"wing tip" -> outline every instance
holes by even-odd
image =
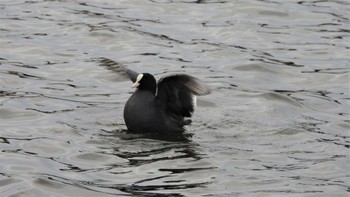
[[[211,89],[201,80],[193,76],[183,73],[174,73],[176,74],[171,74],[164,76],[160,79],[158,83],[159,83],[167,78],[176,77],[185,77],[186,82],[184,83],[186,87],[190,89],[194,95],[198,96],[202,96],[207,95],[211,93]]]
[[[128,78],[132,81],[135,82],[138,75],[138,73],[134,71],[127,68],[126,66],[119,62],[114,61],[110,59],[103,57],[98,58],[98,60],[100,62],[100,66],[106,67],[107,69],[119,74],[120,75],[124,77]]]
[[[201,80],[195,77],[189,75],[190,79],[189,81],[185,83],[188,88],[197,96],[202,96],[210,94],[211,92],[210,88]]]

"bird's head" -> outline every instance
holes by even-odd
[[[148,73],[142,73],[137,76],[136,80],[132,86],[133,88],[137,88],[139,90],[149,91],[155,94],[156,92],[157,85],[156,80],[153,75],[152,75]]]

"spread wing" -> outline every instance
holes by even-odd
[[[156,97],[156,101],[158,105],[162,108],[168,113],[176,117],[191,117],[193,111],[195,106],[195,96],[205,95],[210,93],[210,89],[200,80],[192,76],[184,74],[175,74],[171,75],[161,78],[158,82],[158,88]]]
[[[108,67],[106,68],[113,71],[117,73],[122,76],[127,77],[133,82],[136,82],[137,76],[140,74],[136,72],[129,69],[128,69],[120,63],[106,58],[100,58],[100,66]]]

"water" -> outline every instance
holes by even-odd
[[[189,1],[152,0],[100,1],[96,0],[80,1],[20,1],[0,1],[0,151],[0,196],[244,196],[348,196],[350,191],[349,149],[350,145],[349,96],[350,3],[344,0],[332,1],[273,1],[263,0],[233,1],[217,0]],[[193,135],[189,141],[179,142],[144,138],[127,134],[122,116],[123,106],[132,91],[130,82],[99,66],[95,60],[100,56],[124,63],[135,71],[154,73],[158,79],[165,73],[186,72],[204,80],[212,89],[212,95],[201,97],[191,125],[187,127],[187,132]]]

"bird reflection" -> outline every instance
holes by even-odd
[[[171,140],[164,139],[164,136],[160,139],[153,136],[145,135],[141,136],[128,133],[127,130],[115,130],[113,131],[101,131],[99,136],[101,141],[102,139],[113,151],[109,154],[112,154],[128,161],[127,166],[123,167],[129,169],[130,176],[135,176],[132,172],[136,170],[139,171],[140,169],[149,171],[149,173],[145,172],[147,176],[140,176],[139,179],[132,184],[122,185],[110,185],[98,186],[103,187],[112,188],[135,195],[152,195],[163,196],[158,191],[202,187],[209,183],[207,179],[196,182],[196,179],[186,180],[185,176],[196,177],[197,173],[207,170],[211,171],[214,167],[210,166],[197,165],[203,158],[204,154],[200,152],[200,146],[185,136],[183,136],[183,140]],[[168,193],[164,196],[182,196],[178,193]],[[163,163],[165,165],[159,165]],[[152,176],[150,177],[150,172]]]

